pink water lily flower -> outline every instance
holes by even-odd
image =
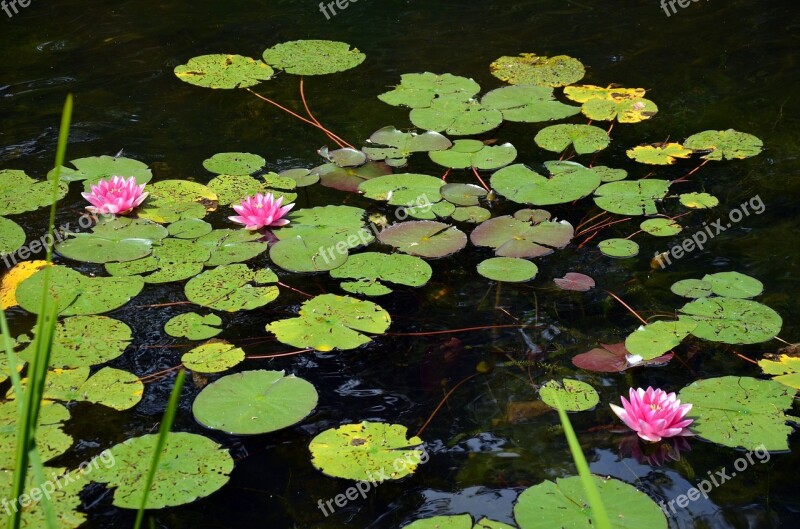
[[[144,190],[145,184],[138,185],[134,176],[127,179],[120,176],[114,176],[109,180],[101,180],[91,186],[91,193],[82,193],[83,197],[92,204],[85,209],[97,214],[118,214],[122,215],[130,212],[144,201],[148,195]]]
[[[247,230],[258,230],[265,227],[279,227],[289,224],[289,220],[284,218],[295,205],[292,203],[281,207],[283,197],[275,199],[271,193],[261,194],[260,193],[253,196],[249,196],[242,200],[240,204],[234,205],[233,209],[240,215],[228,217],[234,222],[244,225]]]
[[[667,393],[662,390],[650,387],[646,390],[630,388],[629,394],[630,402],[621,397],[623,408],[610,404],[612,410],[624,423],[638,434],[640,438],[652,442],[657,442],[664,438],[693,435],[687,428],[694,420],[684,418],[692,408],[691,404],[681,404],[675,393]]]

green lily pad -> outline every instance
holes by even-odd
[[[763,373],[769,375],[776,375],[772,380],[800,391],[800,358],[783,354],[775,358],[775,360],[764,358],[757,363],[762,369]]]
[[[594,200],[596,205],[609,212],[624,215],[653,215],[658,213],[656,201],[663,200],[667,193],[670,185],[670,181],[654,179],[646,179],[635,181],[620,181],[603,184],[596,190]]]
[[[707,281],[696,279],[686,279],[674,283],[671,287],[671,291],[677,295],[694,299],[707,297],[712,295],[712,284]]]
[[[367,160],[366,154],[362,151],[352,148],[342,148],[331,151],[326,147],[323,147],[317,151],[321,156],[338,167],[342,168],[349,167],[357,167],[363,165]]]
[[[464,207],[457,207],[450,216],[451,219],[457,222],[466,222],[475,224],[479,224],[491,218],[491,213],[488,209],[478,206],[468,206]]]
[[[4,217],[0,217],[0,256],[14,252],[24,245],[27,237],[23,228],[13,221]]]
[[[407,428],[401,425],[370,422],[364,422],[357,424],[346,424],[336,428],[323,431],[312,440],[309,446],[312,456],[312,464],[326,475],[360,481],[369,481],[372,474],[381,471],[386,473],[381,476],[394,480],[413,474],[419,464],[427,454],[421,447],[423,441],[418,437],[409,437]]]
[[[101,180],[109,179],[116,175],[126,178],[135,177],[137,184],[145,184],[151,181],[153,175],[147,164],[140,161],[124,157],[115,157],[104,155],[77,159],[69,161],[76,169],[62,166],[59,173],[59,179],[65,182],[85,180],[84,190],[90,192],[91,186]],[[55,178],[55,169],[51,169],[47,176],[50,181]]]
[[[464,100],[459,97],[448,96],[435,99],[427,108],[414,108],[410,113],[410,120],[417,128],[439,132],[445,132],[451,135],[457,136],[481,134],[497,128],[503,122],[503,115],[501,111],[484,107],[481,103],[475,100]]]
[[[686,193],[679,195],[680,204],[693,209],[705,209],[715,207],[719,204],[719,199],[707,193]]]
[[[760,154],[763,149],[763,142],[755,136],[730,129],[725,131],[710,130],[695,134],[686,139],[684,146],[695,151],[707,152],[702,158],[715,161],[748,158]]]
[[[639,328],[626,338],[625,347],[631,355],[639,356],[643,360],[651,360],[660,356],[677,346],[697,327],[697,323],[686,321],[658,321]]]
[[[725,446],[750,450],[764,449],[770,451],[789,450],[788,437],[793,430],[787,423],[792,417],[786,415],[786,411],[791,410],[796,390],[772,380],[760,380],[749,377],[726,376],[697,381],[682,389],[677,396],[682,402],[691,403],[693,407],[687,418],[695,419],[690,428],[694,433],[712,442]]]
[[[360,184],[366,181],[392,173],[391,167],[385,163],[379,162],[370,162],[359,167],[342,168],[330,163],[317,167],[312,170],[312,174],[318,178],[323,186],[342,191],[354,193],[358,191]]]
[[[58,265],[41,270],[19,284],[16,290],[16,297],[20,306],[29,312],[36,314],[40,311],[45,277],[49,270],[49,292],[55,297],[60,315],[67,316],[101,314],[119,308],[141,292],[144,283],[140,277],[91,277],[83,275],[66,267]]]
[[[281,343],[301,348],[310,348],[320,351],[343,350],[356,348],[371,341],[369,337],[361,333],[381,334],[389,327],[391,320],[389,314],[379,306],[371,302],[344,296],[338,296],[331,294],[323,294],[303,303],[297,318],[272,322],[266,326],[267,331],[273,333]]]
[[[423,287],[430,279],[433,272],[431,267],[424,260],[410,255],[398,254],[385,254],[370,252],[351,256],[345,264],[331,271],[331,276],[335,279],[353,279],[373,285],[377,284],[385,287],[379,295],[384,295],[392,291],[382,283],[386,282],[413,287]],[[377,291],[374,286],[362,285],[357,288],[353,285],[349,286],[348,291],[358,290],[367,295]]]
[[[567,203],[586,197],[598,188],[601,183],[600,175],[592,169],[587,168],[575,162],[557,161],[552,161],[544,163],[553,177],[548,178],[539,174],[523,164],[517,164],[506,167],[493,174],[491,180],[491,186],[501,195],[514,202],[540,206]]]
[[[483,170],[497,169],[513,162],[517,154],[516,148],[509,143],[492,146],[487,146],[480,142],[480,147],[477,151],[472,147],[474,140],[456,140],[453,146],[449,150],[434,151],[429,154],[432,161],[445,167],[459,169],[472,167]]]
[[[266,186],[263,181],[248,175],[235,175],[223,174],[212,179],[208,184],[208,188],[217,195],[219,204],[224,205],[229,205],[236,203],[249,196],[266,192]]]
[[[760,295],[763,291],[764,287],[762,282],[754,278],[738,272],[722,272],[704,276],[702,280],[711,284],[711,290],[715,295],[731,298],[751,298]]]
[[[254,258],[267,250],[268,244],[263,241],[261,233],[238,229],[217,229],[201,237],[196,240],[197,245],[204,247],[210,252],[210,258],[204,263],[208,267],[244,262]]]
[[[275,72],[270,66],[259,60],[239,55],[223,54],[210,54],[191,58],[186,64],[177,66],[174,70],[175,75],[183,81],[198,86],[216,89],[227,89],[244,88],[256,85],[265,80],[269,80]]]
[[[510,216],[501,216],[487,221],[475,228],[470,236],[472,243],[478,246],[485,246],[493,248],[498,257],[530,258],[548,255],[567,246],[574,236],[573,227],[567,222],[542,221],[542,222],[520,220]]]
[[[457,252],[464,248],[467,242],[467,236],[455,227],[444,223],[432,221],[411,221],[396,224],[381,231],[378,237],[381,243],[390,245],[407,254],[430,258],[441,258]]]
[[[514,517],[520,529],[550,529],[557,527],[576,529],[594,529],[599,525],[589,509],[585,490],[578,475],[544,482],[527,489],[521,493],[514,508]],[[608,515],[611,528],[616,529],[646,528],[651,529],[667,529],[668,522],[660,507],[650,498],[635,487],[613,478],[603,478],[592,476]]]
[[[210,224],[200,219],[185,219],[173,223],[168,226],[168,232],[171,237],[182,239],[196,239],[210,233],[213,228]]]
[[[129,372],[109,367],[105,367],[90,376],[90,367],[84,367],[73,369],[57,369],[49,372],[45,384],[45,388],[42,399],[50,401],[69,402],[87,402],[100,404],[119,411],[127,410],[134,407],[141,400],[144,390],[144,386],[137,376]],[[6,398],[13,398],[13,391],[10,391]]]
[[[94,366],[108,362],[122,355],[133,339],[131,327],[118,320],[101,316],[76,316],[61,320],[56,325],[50,361],[50,368],[64,369]],[[31,363],[37,349],[32,342],[29,347],[20,353],[20,358]]]
[[[422,73],[402,74],[401,79],[401,84],[389,91],[378,96],[381,101],[394,106],[404,106],[412,108],[429,108],[436,98],[443,97],[468,101],[480,91],[480,87],[474,80],[450,74],[437,75],[429,72]]]
[[[604,129],[589,125],[562,124],[548,126],[537,133],[534,140],[538,146],[546,150],[559,153],[571,146],[573,146],[577,154],[587,154],[596,152],[606,148],[610,143],[610,138]]]
[[[670,165],[675,163],[679,159],[685,159],[691,156],[693,151],[678,143],[661,143],[650,145],[640,145],[630,149],[626,153],[628,157],[640,163],[652,165]]]
[[[491,525],[477,525],[473,527],[473,521],[471,515],[466,514],[454,515],[449,516],[445,515],[421,519],[405,526],[401,529],[476,529],[484,527],[493,528]],[[500,529],[499,527],[493,529]]]
[[[484,95],[481,102],[485,108],[500,110],[505,121],[530,123],[564,119],[579,113],[581,109],[575,106],[567,105],[556,100],[551,87],[530,85],[516,85],[493,90]]]
[[[509,257],[497,257],[484,260],[478,264],[477,269],[478,273],[482,276],[495,281],[510,282],[526,282],[532,280],[538,274],[538,267],[533,263],[524,259]]]
[[[38,529],[49,527],[44,506],[44,498],[41,494],[36,501],[32,496],[33,489],[46,490],[47,483],[59,483],[50,496],[50,505],[55,516],[57,529],[76,529],[86,523],[86,514],[77,511],[82,507],[83,503],[79,494],[86,483],[83,478],[85,474],[79,470],[68,471],[67,469],[58,467],[45,467],[45,483],[41,483],[36,480],[34,470],[30,467],[27,473],[25,490],[30,502],[24,509],[20,525],[21,529]],[[11,498],[14,470],[0,470],[0,494],[4,498]],[[7,511],[3,509],[0,513],[0,524],[6,525],[8,521]],[[8,513],[12,508],[12,500],[8,499]]]
[[[192,340],[203,340],[211,338],[222,332],[222,319],[218,316],[214,314],[201,315],[194,312],[189,312],[172,318],[165,324],[165,332],[170,336]]]
[[[207,212],[216,210],[218,203],[218,196],[206,186],[199,183],[187,180],[162,180],[148,187],[149,195],[138,211],[138,217],[152,220],[159,223],[170,223],[189,218],[203,218]]]
[[[539,390],[540,397],[546,404],[552,408],[557,408],[557,403],[560,399],[561,404],[566,411],[576,412],[589,410],[595,407],[599,403],[600,397],[596,390],[590,385],[584,382],[572,379],[565,379],[560,382],[553,380],[544,383]]]
[[[539,56],[532,53],[524,53],[517,57],[509,56],[502,56],[491,64],[491,74],[498,78],[513,85],[536,85],[554,87],[566,86],[581,80],[585,74],[585,68],[577,59],[564,55],[549,57]]]
[[[175,239],[168,238],[154,249],[151,256],[136,260],[122,263],[108,263],[105,268],[112,276],[130,276],[139,275],[147,284],[155,284],[179,281],[191,278],[203,271],[205,264],[209,261],[211,254],[207,248],[191,240]]]
[[[764,305],[750,300],[720,297],[698,299],[687,304],[680,309],[679,320],[698,324],[692,333],[696,337],[712,341],[733,344],[750,344],[759,343],[772,339],[781,331],[782,319],[774,310]]]
[[[188,369],[194,372],[201,373],[219,373],[227,370],[239,364],[245,360],[245,354],[243,350],[223,340],[213,340],[196,347],[183,355],[181,359],[182,364]]]
[[[42,461],[46,462],[66,452],[73,445],[73,439],[63,431],[63,427],[70,417],[69,410],[60,404],[51,402],[44,402],[41,408],[36,433],[37,447]],[[8,401],[0,403],[0,470],[13,470],[15,466],[18,415],[18,406],[16,401]]]
[[[299,40],[278,44],[264,51],[263,57],[265,62],[290,74],[299,75],[322,75],[345,71],[360,65],[367,57],[357,49],[352,47],[347,43],[327,40]]]
[[[237,152],[217,153],[203,162],[203,167],[210,172],[222,175],[250,175],[264,168],[266,164],[266,160],[262,157],[256,154]]]
[[[622,169],[617,169],[604,166],[593,166],[592,169],[594,171],[601,177],[601,181],[605,183],[623,180],[627,177],[628,174],[626,170]]]
[[[278,286],[273,285],[278,282],[278,277],[268,268],[253,271],[243,264],[222,265],[204,272],[188,281],[185,287],[185,293],[188,300],[199,305],[226,312],[237,312],[243,310],[251,310],[268,304],[276,299],[279,294]]]
[[[476,206],[480,203],[480,199],[485,198],[488,192],[481,187],[472,184],[454,183],[443,185],[440,191],[441,195],[449,202],[458,206]]]
[[[662,237],[672,236],[676,235],[682,231],[683,227],[674,220],[665,218],[657,218],[643,221],[640,225],[640,229],[650,235]]]
[[[4,216],[18,214],[36,210],[42,207],[50,206],[54,200],[59,200],[67,194],[67,186],[66,182],[60,182],[55,197],[53,183],[48,181],[37,181],[29,177],[24,171],[7,169],[0,171],[0,215]]]
[[[422,174],[397,174],[383,176],[364,182],[357,189],[368,198],[380,201],[386,201],[389,205],[406,206],[417,204],[421,200],[428,204],[432,204],[442,200],[441,189],[446,183],[439,178]]]
[[[564,95],[571,100],[580,103],[585,103],[593,99],[624,100],[637,100],[643,98],[646,94],[646,90],[642,88],[638,88],[606,87],[606,88],[593,85],[582,85],[578,86],[566,86],[564,89]]]
[[[168,236],[168,230],[162,226],[146,219],[132,219],[125,217],[117,217],[97,224],[91,233],[73,233],[64,241],[56,244],[55,248],[58,253],[65,257],[79,261],[93,263],[127,262],[143,258],[151,254],[153,246]]]
[[[224,486],[227,482],[235,464],[228,451],[212,440],[200,435],[182,432],[167,433],[166,441],[145,506],[146,509],[158,509],[190,503],[210,495]],[[129,509],[138,509],[143,499],[143,462],[152,460],[158,435],[152,434],[130,439],[111,448],[110,452],[116,464],[111,468],[98,468],[91,475],[93,481],[106,484],[114,490],[113,504],[117,507]]]
[[[398,131],[393,125],[381,129],[372,134],[367,142],[370,146],[364,147],[363,151],[372,161],[383,161],[391,167],[401,167],[407,164],[408,158],[412,153],[421,152],[441,151],[451,147],[453,142],[437,132],[430,131],[420,134]]]
[[[598,248],[604,255],[615,258],[628,258],[635,257],[639,252],[639,246],[636,242],[626,239],[614,238],[602,241],[598,244]]]
[[[298,423],[308,416],[317,405],[318,395],[313,385],[305,380],[291,375],[285,376],[283,371],[256,370],[225,376],[203,389],[194,401],[192,408],[195,419],[204,426],[233,435],[256,435],[280,430]]]
[[[584,101],[581,110],[583,114],[591,120],[606,121],[616,120],[622,123],[637,123],[651,118],[659,111],[656,103],[642,97],[612,97],[593,97]],[[565,94],[575,101],[574,97],[570,97],[568,89],[581,87],[566,87]]]

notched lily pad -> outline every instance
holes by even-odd
[[[547,127],[538,132],[534,139],[537,145],[546,150],[559,153],[572,146],[577,154],[587,154],[596,152],[606,148],[611,140],[607,132],[600,128],[590,125],[560,124]]]
[[[338,279],[351,279],[360,281],[357,285],[350,284],[346,287],[342,285],[344,289],[354,293],[362,293],[366,295],[373,295],[378,291],[382,295],[393,291],[382,283],[391,283],[414,287],[421,287],[429,281],[433,272],[431,267],[424,260],[410,255],[398,254],[385,254],[369,252],[355,255],[350,257],[345,264],[331,271],[331,277]]]
[[[382,243],[390,245],[407,254],[428,258],[438,258],[445,257],[459,251],[465,247],[467,242],[467,236],[455,227],[444,223],[432,221],[410,221],[396,224],[381,231],[378,237]]]
[[[691,136],[684,141],[684,146],[695,151],[706,153],[701,158],[714,161],[749,158],[760,154],[763,149],[763,142],[755,136],[730,129],[725,131],[708,130]]]
[[[237,312],[243,310],[251,310],[268,304],[278,297],[279,291],[276,285],[278,278],[268,267],[255,271],[242,264],[230,264],[208,270],[190,280],[185,287],[185,293],[189,301],[213,309],[228,312]]]
[[[509,143],[491,146],[485,145],[480,141],[478,146],[475,145],[476,140],[456,140],[454,144],[450,149],[432,152],[429,155],[432,161],[445,167],[459,169],[473,167],[480,170],[491,170],[500,168],[514,161],[517,154],[516,148]]]
[[[271,66],[283,70],[287,73],[297,75],[322,75],[345,71],[360,65],[367,57],[357,49],[352,47],[347,43],[327,40],[297,40],[278,44],[266,50],[263,55],[264,61]]]
[[[477,269],[478,273],[482,276],[495,281],[510,282],[516,283],[530,281],[538,274],[538,267],[533,263],[524,259],[509,257],[496,257],[485,260],[478,264]]]
[[[196,347],[183,355],[181,359],[182,364],[189,370],[199,373],[219,373],[227,370],[239,364],[245,360],[245,354],[243,350],[223,340],[213,340]]]
[[[586,73],[583,64],[576,59],[565,55],[550,57],[539,56],[532,53],[524,53],[519,56],[502,56],[490,65],[492,75],[510,84],[517,85],[536,85],[554,87],[570,85],[582,79]]]
[[[581,381],[570,379],[565,379],[560,382],[553,380],[547,382],[542,385],[539,391],[541,399],[549,406],[556,409],[559,400],[566,411],[576,412],[589,410],[595,407],[599,402],[599,395],[595,389],[590,385]]]
[[[211,338],[222,332],[222,319],[218,316],[214,314],[201,315],[194,312],[189,312],[172,318],[165,324],[165,332],[170,336],[192,340],[203,340]]]
[[[693,154],[693,150],[689,149],[678,143],[661,143],[650,145],[640,145],[630,149],[626,153],[628,157],[640,163],[652,165],[669,165],[673,164],[679,159],[685,159],[689,157]]]
[[[562,103],[556,100],[553,94],[553,88],[543,86],[527,85],[519,85],[505,87],[493,90],[484,95],[481,102],[485,108],[501,110],[504,120],[512,122],[540,122],[564,119],[580,112],[580,108]]]
[[[478,246],[485,246],[493,248],[498,257],[530,258],[548,255],[559,249],[566,247],[574,236],[574,229],[567,221],[555,222],[547,220],[539,222],[535,220],[527,221],[508,216],[502,216],[487,221],[475,228],[470,236],[472,243]]]
[[[601,183],[601,176],[594,170],[574,162],[562,161],[552,161],[544,163],[552,176],[548,178],[536,172],[523,164],[516,164],[503,168],[492,175],[491,186],[500,194],[514,202],[539,206],[559,204],[575,201],[590,195]]]
[[[177,66],[174,70],[175,75],[183,81],[194,85],[215,89],[229,89],[250,87],[269,79],[273,76],[274,70],[262,61],[239,55],[223,54],[210,54],[191,58],[186,64]]]
[[[443,97],[465,101],[469,100],[480,91],[480,87],[474,80],[450,74],[437,75],[429,72],[419,73],[403,74],[399,85],[392,90],[377,96],[381,101],[394,106],[404,106],[412,108],[429,108],[436,98]]]

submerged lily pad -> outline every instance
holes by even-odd
[[[509,143],[492,146],[488,146],[477,140],[456,140],[454,144],[450,149],[432,152],[429,155],[432,161],[445,167],[459,169],[473,167],[477,169],[490,170],[502,167],[514,161],[517,154],[516,148]]]
[[[628,336],[624,345],[631,355],[639,356],[644,360],[652,360],[666,353],[678,345],[697,327],[697,323],[689,321],[658,321],[641,327]]]
[[[244,310],[251,310],[265,305],[275,300],[280,293],[276,284],[279,278],[268,268],[253,271],[243,264],[230,264],[208,270],[190,280],[185,287],[185,294],[190,301],[199,305],[222,311],[233,312]]]
[[[519,56],[502,56],[491,64],[491,74],[498,78],[513,85],[537,85],[555,87],[570,85],[582,79],[585,74],[584,66],[577,59],[564,55],[549,57],[539,56],[532,53],[524,53]]]
[[[585,490],[578,475],[544,482],[527,489],[521,493],[514,508],[514,517],[520,529],[550,529],[557,527],[576,529],[594,529],[599,525],[589,509]],[[633,486],[613,478],[603,478],[592,476],[608,515],[611,528],[616,529],[646,528],[651,529],[667,529],[668,525],[667,519],[659,506],[645,494]]]
[[[670,182],[665,180],[651,179],[645,179],[636,181],[623,181],[613,182],[601,185],[596,191],[594,201],[597,206],[609,212],[624,215],[653,215],[657,213],[656,201],[663,200],[669,190]]]
[[[401,79],[401,84],[389,91],[378,96],[381,101],[394,106],[404,106],[412,108],[425,108],[430,107],[434,100],[439,97],[446,97],[465,101],[469,100],[480,91],[480,87],[474,80],[450,74],[437,75],[429,72],[422,73],[402,74]]]
[[[310,348],[323,351],[354,349],[371,341],[369,337],[362,333],[381,334],[389,327],[391,320],[389,314],[379,306],[371,302],[344,296],[338,296],[331,294],[323,294],[303,303],[297,318],[272,322],[266,326],[267,331],[273,333],[282,343],[300,348]]]
[[[188,369],[194,372],[201,373],[217,373],[225,371],[239,364],[245,360],[245,354],[242,349],[222,340],[213,340],[196,347],[183,355],[181,359],[182,364]]]
[[[682,389],[677,396],[682,402],[691,403],[693,407],[687,418],[695,419],[691,429],[694,433],[712,442],[734,448],[743,448],[748,450],[765,449],[770,451],[789,450],[788,436],[793,430],[786,422],[792,419],[785,412],[791,409],[796,390],[778,382],[747,377],[726,376],[697,381]]]
[[[687,322],[696,323],[697,327],[691,332],[696,337],[712,341],[733,344],[751,344],[763,342],[775,337],[781,331],[782,319],[773,309],[751,300],[721,297],[699,299],[686,304],[680,310],[679,320]]]
[[[250,87],[258,84],[262,81],[270,79],[275,72],[270,66],[259,60],[239,55],[223,54],[210,54],[191,58],[186,64],[177,66],[174,70],[175,75],[185,82],[198,86],[216,89],[229,89]]]
[[[412,474],[427,453],[421,448],[422,440],[418,437],[409,437],[407,428],[401,425],[370,422],[363,422],[358,424],[346,424],[339,427],[323,431],[312,440],[309,446],[312,456],[312,464],[326,475],[360,481],[370,481],[370,475],[385,471],[383,478],[398,479]]]
[[[610,138],[604,129],[589,125],[561,124],[547,127],[538,132],[534,140],[539,147],[554,152],[561,152],[573,145],[577,154],[587,154],[599,151],[607,147],[610,143]]]
[[[565,379],[560,382],[553,380],[544,383],[539,390],[541,399],[549,406],[553,408],[557,408],[557,402],[560,401],[563,408],[567,411],[576,412],[593,409],[599,402],[600,398],[596,390],[590,385],[581,381],[570,379]]]
[[[357,49],[352,47],[347,43],[327,40],[297,40],[278,44],[266,50],[263,55],[264,61],[269,64],[290,74],[299,75],[322,75],[345,71],[358,66],[365,60],[366,56]]]
[[[55,195],[53,182],[45,181],[37,181],[31,178],[23,171],[17,170],[5,169],[0,171],[0,215],[4,216],[18,214],[36,210],[52,204],[54,200],[59,200],[65,196],[67,191],[67,186],[66,182],[60,182]]]
[[[652,165],[670,165],[675,163],[679,159],[684,159],[690,157],[694,152],[678,143],[660,143],[658,144],[637,146],[626,151],[628,157],[640,163]]]
[[[355,284],[349,283],[347,288],[343,283],[342,287],[351,292],[372,295],[376,285],[382,286],[381,295],[391,292],[392,290],[382,284],[386,282],[415,287],[421,287],[429,281],[433,272],[431,267],[424,260],[410,255],[398,254],[385,254],[369,252],[351,256],[345,264],[331,271],[331,277],[338,279],[352,279],[360,281]]]
[[[486,221],[473,230],[470,240],[477,246],[487,246],[493,248],[498,257],[532,258],[551,254],[554,250],[566,247],[572,239],[574,235],[573,227],[566,221],[561,222],[545,221],[541,222],[520,220],[510,216],[503,216]]]
[[[276,431],[293,425],[301,421],[311,413],[317,405],[318,395],[313,385],[305,380],[291,375],[285,376],[283,371],[256,370],[225,376],[203,389],[194,401],[192,408],[195,419],[204,426],[233,435],[255,435]]]
[[[506,282],[524,282],[529,281],[537,275],[538,271],[538,267],[533,263],[524,259],[509,257],[496,257],[485,260],[478,264],[477,269],[478,273],[482,276],[492,280]]]
[[[639,246],[636,242],[626,239],[614,238],[602,241],[598,244],[598,248],[604,255],[615,258],[626,258],[635,257],[639,252]]]
[[[228,451],[212,440],[200,435],[182,432],[167,433],[166,441],[145,506],[146,509],[157,509],[186,504],[210,495],[226,484],[233,469],[234,462]],[[106,484],[114,490],[113,505],[128,509],[138,509],[143,499],[142,472],[143,461],[151,461],[156,447],[157,433],[130,439],[111,448],[110,453],[116,462],[113,467],[105,468],[101,465],[91,475],[93,481]]]
[[[213,173],[224,175],[249,175],[263,168],[266,164],[266,160],[262,157],[256,154],[237,152],[227,152],[216,154],[203,162],[203,167]]]
[[[763,148],[763,142],[755,136],[730,129],[724,131],[710,130],[695,134],[686,139],[684,146],[695,151],[706,152],[702,158],[715,161],[748,158],[760,154]]]
[[[407,254],[430,258],[441,258],[457,252],[464,248],[467,242],[467,236],[455,227],[444,223],[432,221],[411,221],[396,224],[381,231],[378,237],[382,243],[390,245]]]
[[[132,331],[129,326],[118,320],[101,316],[76,316],[61,320],[56,325],[49,367],[63,369],[85,367],[106,363],[120,356],[132,341]],[[34,358],[36,348],[33,342],[29,347],[20,353],[20,358],[29,362]]]
[[[165,324],[165,332],[170,336],[192,340],[202,340],[211,338],[222,332],[222,319],[218,316],[214,314],[208,314],[203,316],[194,312],[190,312],[173,317]]]
[[[548,178],[539,174],[523,164],[517,164],[506,167],[494,173],[491,179],[492,188],[505,197],[515,202],[540,206],[566,203],[580,199],[592,193],[601,183],[601,177],[597,172],[574,162],[560,161],[551,161],[544,164],[553,176]]]
[[[501,110],[504,120],[514,122],[539,122],[564,119],[580,112],[580,108],[562,103],[556,100],[553,94],[553,88],[544,86],[526,85],[519,85],[505,87],[493,90],[484,95],[481,102],[485,108]]]

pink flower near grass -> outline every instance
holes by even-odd
[[[91,186],[91,193],[83,192],[82,196],[92,205],[85,208],[94,214],[116,214],[123,215],[130,212],[144,201],[148,195],[144,190],[145,184],[138,185],[134,176],[127,179],[120,176],[114,176],[109,180],[101,180]]]
[[[681,404],[675,393],[667,393],[662,390],[649,387],[647,390],[630,388],[629,395],[631,401],[621,398],[623,408],[614,405],[610,405],[615,414],[630,428],[646,441],[657,442],[664,438],[693,435],[687,428],[694,420],[684,418],[692,408],[691,404]]]
[[[234,205],[233,208],[238,215],[228,218],[234,222],[244,225],[247,230],[257,230],[267,227],[278,227],[287,225],[290,221],[284,218],[294,206],[294,203],[281,207],[283,197],[275,199],[271,193],[261,194],[260,193],[253,196],[249,196],[242,200],[240,204]]]

